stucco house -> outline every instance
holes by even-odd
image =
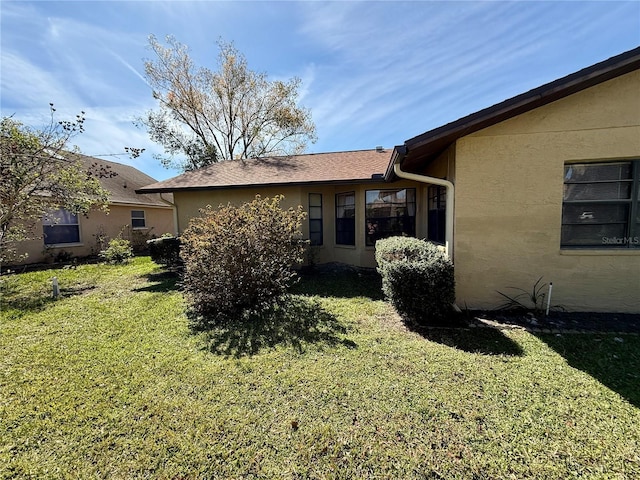
[[[411,181],[397,181],[390,184],[385,181],[384,174],[389,164],[392,151],[383,149],[372,150],[314,154],[223,162],[139,189],[139,192],[173,193],[177,212],[178,231],[183,232],[191,219],[199,214],[199,209],[207,205],[217,206],[229,203],[239,204],[253,199],[258,194],[268,198],[282,193],[285,197],[281,205],[285,208],[302,205],[309,214],[303,228],[304,235],[310,239],[318,263],[337,262],[370,267],[375,266],[373,242],[375,238],[366,234],[365,218],[372,220],[365,210],[365,198],[403,195],[404,188],[411,191],[398,202],[398,207],[405,210],[407,219],[413,219],[413,229],[406,234],[424,236],[427,232],[423,225],[415,232],[416,201],[415,190],[423,186]]]
[[[498,293],[511,287],[530,288],[539,277],[554,286],[552,303],[571,311],[640,312],[640,47],[418,136],[391,150],[379,149],[363,151],[326,153],[220,163],[139,189],[140,193],[174,193],[179,232],[184,229],[202,206],[244,202],[257,195],[285,194],[286,206],[302,205],[309,213],[303,232],[312,242],[316,262],[340,262],[373,268],[375,240],[390,235],[412,235],[442,243],[455,263],[457,304],[471,308],[492,308],[503,302]]]
[[[92,211],[87,215],[77,215],[64,210],[53,211],[34,226],[36,239],[21,242],[17,249],[19,254],[28,254],[22,263],[43,263],[75,257],[84,257],[97,254],[109,239],[115,238],[119,235],[131,241],[134,246],[141,247],[148,238],[159,236],[165,233],[175,234],[173,199],[172,194],[136,194],[136,189],[154,182],[153,178],[131,166],[83,155],[73,154],[85,167],[98,175],[102,186],[109,192],[108,212]]]

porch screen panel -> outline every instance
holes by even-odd
[[[386,189],[384,190],[370,190],[366,192],[366,246],[374,246],[378,239],[386,238],[392,236],[415,236],[416,227],[415,223],[416,211],[416,189]]]
[[[441,244],[445,244],[446,216],[446,188],[442,186],[434,186],[436,185],[428,187],[428,233],[427,238],[432,241]]]
[[[309,232],[310,244],[313,246],[318,246],[323,245],[323,223],[322,208],[322,194],[309,193]]]
[[[347,193],[341,193],[336,195],[336,244],[341,245],[355,245],[355,192],[349,192]]]

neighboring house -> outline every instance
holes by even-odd
[[[465,308],[493,308],[503,302],[497,291],[512,292],[509,287],[530,289],[538,278],[554,283],[552,303],[573,311],[640,312],[640,47],[411,139],[391,151],[344,152],[221,163],[140,189],[143,193],[174,192],[180,232],[201,206],[249,200],[257,193],[266,196],[284,193],[288,205],[303,205],[310,215],[303,232],[315,245],[317,263],[337,261],[367,267],[374,266],[374,240],[393,234],[413,235],[444,243],[455,264],[457,305]]]
[[[135,248],[143,248],[147,239],[160,236],[165,233],[175,234],[174,208],[172,204],[173,196],[169,194],[135,194],[136,189],[155,181],[153,178],[130,166],[87,156],[73,154],[79,157],[88,170],[100,177],[100,184],[109,192],[108,213],[93,210],[87,215],[76,215],[65,210],[53,211],[34,227],[39,238],[19,243],[18,254],[29,254],[23,263],[40,263],[94,255],[104,248],[109,240],[118,236],[130,240]]]

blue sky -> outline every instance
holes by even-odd
[[[143,61],[152,55],[147,46],[149,33],[163,39],[168,33],[190,47],[196,64],[215,68],[218,38],[231,41],[246,55],[250,68],[280,79],[298,76],[303,82],[301,103],[312,111],[319,138],[307,151],[314,152],[367,149],[380,145],[391,148],[414,136],[640,45],[640,2],[325,2],[109,1],[32,1],[0,1],[1,43],[0,114],[12,116],[35,127],[47,122],[49,101],[54,103],[61,117],[72,118],[83,109],[86,113],[86,132],[75,140],[85,155],[98,155],[122,152],[125,145],[147,149],[145,153],[135,161],[125,156],[107,158],[132,165],[159,180],[174,176],[179,172],[164,169],[151,155],[162,150],[149,140],[145,130],[134,127],[133,120],[155,106],[150,90],[143,78]]]

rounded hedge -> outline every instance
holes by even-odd
[[[411,323],[419,325],[441,324],[447,321],[453,310],[452,306],[455,301],[455,284],[453,264],[441,247],[431,242],[410,237],[392,237],[376,241],[376,260],[378,264],[378,271],[382,277],[382,288],[385,295],[401,316]]]
[[[151,259],[156,263],[175,270],[183,265],[180,255],[181,242],[179,238],[173,236],[163,235],[162,237],[146,241]]]

